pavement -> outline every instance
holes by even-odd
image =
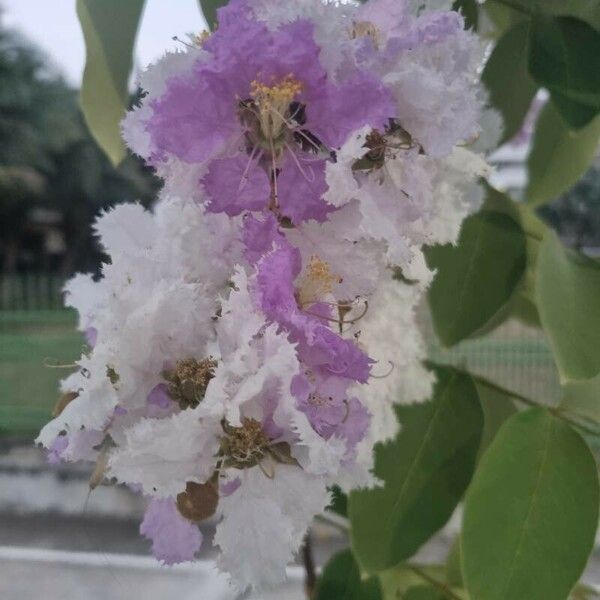
[[[0,546],[0,599],[5,600],[130,600],[137,597],[146,600],[235,600],[242,598],[257,600],[304,600],[301,567],[291,567],[288,571],[288,583],[276,589],[251,595],[239,595],[229,584],[226,577],[218,572],[210,561],[200,561],[188,566],[180,566],[167,569],[159,567],[152,558],[123,554],[88,553]]]
[[[150,555],[150,544],[138,531],[144,508],[144,502],[124,487],[102,486],[88,495],[88,470],[77,466],[50,467],[39,450],[27,444],[4,444],[0,449],[0,600],[131,600],[138,597],[144,600],[290,600],[303,599],[303,567],[298,564],[289,566],[288,584],[275,590],[242,596],[229,586],[226,576],[218,572],[214,564],[216,552],[211,543],[216,522],[208,522],[201,530],[206,541],[196,563],[162,568]],[[316,565],[323,566],[332,554],[347,546],[348,540],[337,529],[316,523],[310,531]],[[460,527],[460,509],[446,527],[420,550],[414,560],[425,564],[443,562]],[[600,587],[600,544],[596,546],[584,575],[585,582]]]

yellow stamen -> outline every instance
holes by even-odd
[[[328,263],[314,254],[310,259],[305,272],[300,281],[298,296],[298,302],[301,307],[319,301],[332,292],[336,283],[341,283],[341,278],[337,275],[333,274]]]
[[[259,112],[260,127],[263,135],[267,140],[277,140],[280,136],[286,122],[286,116],[289,110],[289,105],[302,90],[302,84],[289,74],[280,81],[272,85],[268,85],[255,80],[251,84],[250,96],[254,101]]]
[[[381,34],[378,28],[373,23],[366,21],[357,21],[359,22],[354,22],[350,30],[350,35],[351,39],[355,39],[363,37],[367,37],[371,38],[375,47],[379,48],[381,41]]]
[[[207,30],[203,30],[198,34],[193,34],[190,36],[193,44],[198,47],[202,47],[207,40],[212,36],[211,32]]]

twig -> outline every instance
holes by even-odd
[[[305,592],[308,599],[313,598],[316,590],[317,579],[312,549],[312,542],[310,532],[307,532],[304,541],[302,548],[302,555],[305,572]]]
[[[561,419],[589,434],[596,436],[600,435],[600,422],[597,429],[589,427],[565,414],[565,410],[558,407],[549,406],[522,395],[520,393],[506,389],[499,385],[483,377],[470,373],[468,374],[477,382],[505,395],[512,397],[517,401],[532,407],[541,408],[545,409],[556,417]]]
[[[444,583],[435,578],[430,575],[425,571],[418,566],[412,565],[407,565],[407,567],[438,590],[446,597],[452,600],[463,600],[456,594]]]
[[[349,534],[350,526],[346,519],[334,513],[329,513],[325,512],[315,516],[315,521],[320,522],[332,527],[345,534]]]

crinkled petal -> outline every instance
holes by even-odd
[[[170,498],[160,499],[153,498],[149,504],[140,527],[140,533],[152,541],[152,553],[155,557],[166,565],[171,565],[193,560],[195,555],[200,549],[202,542],[202,536],[198,526],[184,518],[178,511],[174,500]]]
[[[237,584],[242,590],[251,585],[256,587],[272,586],[285,581],[285,568],[293,558],[314,515],[322,511],[330,502],[324,479],[309,475],[296,466],[277,464],[273,479],[269,478],[257,467],[241,472],[241,485],[235,492],[221,500],[220,504],[223,516],[222,522],[217,526],[215,542],[223,551],[218,564],[232,575]]]

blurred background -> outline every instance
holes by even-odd
[[[76,315],[62,307],[61,290],[66,279],[78,271],[97,273],[103,257],[90,229],[97,212],[120,202],[137,201],[150,207],[161,183],[132,155],[115,169],[89,134],[78,106],[78,91],[86,55],[73,0],[0,0],[0,598],[27,598],[123,598],[143,589],[146,599],[163,598],[176,592],[180,598],[233,598],[210,564],[159,572],[147,555],[149,544],[136,533],[143,506],[123,488],[101,488],[88,498],[86,468],[50,465],[31,441],[48,418],[57,398],[57,383],[80,354],[84,339],[75,329]],[[467,366],[472,370],[525,395],[558,401],[560,389],[552,355],[541,330],[511,318],[491,334],[461,343],[448,352],[437,344],[424,306],[421,315],[433,359]],[[566,193],[541,209],[539,215],[558,232],[564,243],[593,256],[600,256],[600,161],[596,161],[581,180]],[[137,41],[134,72],[177,44],[172,38],[206,27],[195,0],[178,0],[170,3],[148,0]],[[518,197],[526,185],[525,161],[532,132],[525,129],[491,157],[497,169],[495,185]],[[326,528],[315,530],[317,563],[344,542]],[[423,550],[423,559],[440,558],[447,550],[445,533]],[[292,585],[280,598],[301,597],[301,571],[292,571]],[[587,574],[591,583],[600,583],[600,562],[594,557]],[[539,97],[534,103],[533,113],[542,101]],[[132,103],[138,93],[131,87]]]

